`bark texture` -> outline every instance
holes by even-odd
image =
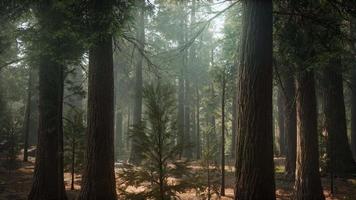
[[[295,86],[294,73],[289,73],[283,80],[283,84],[285,92],[284,110],[285,110],[284,124],[286,140],[286,158],[285,167],[286,175],[291,178],[294,179],[295,175],[296,163],[296,111]]]
[[[251,0],[249,1],[243,1],[243,16],[242,37],[240,65],[238,69],[238,102],[237,100],[238,120],[237,132],[238,134],[236,160],[236,173],[235,196],[236,200],[275,200],[275,188],[273,154],[272,115],[272,0],[267,0],[263,1],[259,0]]]
[[[32,187],[28,199],[31,200],[61,200],[66,199],[63,178],[63,148],[61,140],[63,141],[62,118],[63,81],[63,67],[54,62],[49,62],[50,58],[46,57],[41,58],[39,69],[39,118],[38,141],[36,152],[36,160]]]
[[[335,68],[340,66],[341,63],[338,61],[332,65],[326,68],[323,73],[322,83],[323,99],[323,108],[325,119],[324,123],[324,127],[328,135],[327,140],[327,151],[329,163],[327,168],[335,174],[340,176],[345,175],[356,172],[356,164],[353,158],[351,150],[349,144],[347,134],[346,119],[344,98],[343,89],[343,82],[342,73]]]
[[[23,161],[26,162],[28,161],[28,155],[29,137],[30,128],[31,116],[31,103],[32,95],[33,81],[33,77],[32,68],[30,65],[29,70],[28,91],[26,103],[26,107],[24,123],[24,130],[23,136],[24,134],[24,140]]]
[[[40,27],[38,35],[40,44],[42,48],[38,57],[39,71],[39,113],[38,142],[36,152],[36,159],[32,187],[28,196],[28,200],[63,200],[67,199],[64,186],[63,167],[63,128],[62,124],[63,102],[63,87],[64,81],[63,73],[64,67],[62,63],[61,56],[62,49],[58,47],[63,42],[62,38],[54,39],[52,34],[55,34],[57,30],[63,27],[62,21],[63,13],[59,12],[53,5],[53,1],[46,1],[36,6],[35,11],[38,19],[38,23]]]
[[[285,146],[285,129],[284,122],[285,114],[284,105],[285,97],[284,92],[285,92],[283,87],[279,85],[278,90],[277,104],[278,108],[278,128],[279,136],[278,140],[279,146],[279,154],[280,156],[284,156],[286,147]]]
[[[143,81],[143,53],[145,46],[145,0],[140,0],[139,3],[140,9],[138,13],[137,35],[138,45],[138,49],[136,69],[135,92],[133,120],[133,124],[136,126],[140,124],[142,119],[142,103]],[[140,152],[140,148],[138,144],[140,138],[133,137],[132,139],[130,156],[129,161],[134,164],[140,164],[142,160],[142,157]]]
[[[112,38],[109,29],[111,23],[111,19],[112,6],[110,1],[106,1],[92,0],[89,6],[89,18],[91,22],[91,27],[94,33],[98,34],[89,50],[89,69],[88,92],[87,146],[86,155],[86,160],[83,175],[83,179],[78,200],[117,200],[114,169],[114,84]]]
[[[325,199],[323,193],[320,177],[319,168],[319,155],[318,144],[317,121],[317,116],[314,75],[313,70],[302,70],[297,73],[296,82],[296,88],[297,92],[296,97],[297,127],[297,153],[295,189],[296,190],[294,199],[299,200],[321,200]]]
[[[356,65],[353,65],[352,74],[352,91],[351,102],[352,100],[351,107],[351,143],[353,155],[356,160]],[[351,31],[350,29],[352,40],[353,38],[353,42],[351,45],[354,55],[356,55],[356,18],[352,16],[350,24],[351,26]],[[356,60],[356,56],[354,56],[354,60]]]

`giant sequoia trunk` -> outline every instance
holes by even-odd
[[[319,169],[318,133],[317,132],[317,115],[316,104],[315,87],[314,74],[312,70],[305,70],[300,69],[301,71],[297,73],[296,84],[296,89],[297,93],[296,95],[297,129],[297,153],[295,189],[296,190],[295,197],[296,200],[323,200],[324,198],[321,183]]]
[[[330,66],[325,69],[323,73],[322,87],[323,95],[323,109],[325,117],[325,122],[324,126],[327,133],[328,133],[327,146],[328,146],[327,151],[329,163],[327,168],[335,174],[340,175],[344,175],[356,172],[356,164],[353,158],[351,150],[349,144],[347,136],[346,118],[345,109],[343,90],[343,80],[341,72],[334,68],[340,66],[340,62],[339,61],[331,63],[336,66]]]
[[[249,1],[243,1],[243,19],[241,53],[241,63],[238,69],[238,121],[237,131],[238,135],[236,159],[236,173],[235,196],[236,200],[275,200],[275,188],[273,154],[272,115],[272,0],[267,0],[263,1],[259,0],[251,0]]]
[[[38,58],[39,70],[39,113],[38,142],[36,152],[36,159],[32,187],[28,197],[29,200],[62,200],[67,199],[65,193],[63,171],[63,128],[62,124],[63,102],[63,88],[64,80],[63,73],[64,67],[60,59],[60,49],[57,49],[63,41],[60,39],[53,39],[51,34],[56,34],[56,31],[63,26],[61,18],[63,15],[54,8],[51,1],[47,1],[40,4],[36,8],[36,14],[38,18],[40,44],[44,47],[41,51]],[[59,21],[54,21],[54,19]]]
[[[116,200],[116,194],[115,184],[114,163],[114,88],[113,65],[112,37],[109,31],[111,23],[111,18],[112,6],[110,1],[105,1],[93,0],[90,5],[89,10],[89,18],[91,22],[92,30],[94,33],[98,34],[89,50],[89,69],[88,92],[88,101],[87,140],[86,161],[83,174],[83,179],[78,200]]]
[[[135,92],[134,107],[133,120],[133,124],[136,126],[141,123],[142,111],[142,103],[143,81],[143,75],[142,71],[143,65],[143,53],[145,46],[145,0],[140,0],[140,9],[138,17],[137,31],[138,49],[138,55],[136,69]],[[134,137],[132,139],[130,156],[129,161],[134,164],[138,164],[142,161],[140,150],[138,143],[140,138]]]
[[[285,167],[286,175],[291,178],[294,179],[295,175],[296,159],[296,120],[295,87],[294,74],[292,73],[290,74],[286,74],[284,78],[283,79],[283,84],[285,92],[284,111],[285,111],[284,124],[286,143],[286,158]]]
[[[29,200],[61,200],[66,199],[63,178],[63,141],[62,118],[63,83],[63,66],[53,61],[48,56],[40,57],[39,76],[39,117],[38,142],[36,152],[36,160],[32,188],[28,197]]]

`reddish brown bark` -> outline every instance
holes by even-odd
[[[117,200],[114,169],[114,85],[112,36],[110,33],[110,28],[112,20],[111,11],[112,13],[112,6],[110,1],[105,1],[93,0],[89,5],[89,19],[91,23],[92,32],[98,36],[94,39],[89,51],[89,69],[88,92],[88,116],[86,161],[83,174],[83,179],[78,200]]]
[[[236,158],[236,173],[235,196],[236,200],[275,200],[275,188],[273,154],[272,115],[272,1],[251,0],[249,1],[243,1],[243,21],[241,47],[240,65],[238,68],[238,117],[237,133],[238,133]]]
[[[321,200],[325,199],[322,191],[319,169],[319,155],[318,144],[317,121],[316,99],[315,94],[315,83],[313,70],[302,70],[297,74],[296,83],[297,97],[296,95],[297,123],[297,153],[295,189],[295,200]]]

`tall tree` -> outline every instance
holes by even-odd
[[[54,38],[53,35],[57,34],[64,26],[63,13],[55,6],[55,2],[51,1],[47,1],[36,4],[36,12],[40,26],[38,36],[38,42],[41,47],[38,60],[39,68],[39,114],[38,141],[36,152],[36,160],[32,187],[28,199],[31,200],[46,199],[61,200],[66,199],[63,177],[63,141],[62,118],[63,94],[63,72],[64,68],[63,61],[61,56],[65,50],[61,45],[64,41],[69,42],[60,37]]]
[[[352,68],[352,93],[351,102],[352,100],[351,107],[351,133],[351,145],[354,158],[356,158],[356,65],[353,65]],[[352,17],[350,21],[350,31],[352,39],[351,47],[353,55],[356,55],[356,18],[354,17]]]
[[[341,70],[340,72],[341,59],[331,59],[334,61],[330,61],[330,66],[326,67],[323,71],[322,84],[323,98],[323,107],[325,119],[324,127],[328,135],[327,141],[327,152],[329,160],[329,165],[328,163],[329,170],[336,174],[341,175],[345,175],[356,171],[356,164],[353,158],[351,150],[349,144],[347,134],[345,109],[343,89],[343,78]]]
[[[285,129],[284,122],[285,114],[284,105],[285,97],[283,88],[284,87],[279,84],[278,89],[277,101],[278,111],[278,128],[279,136],[278,140],[279,148],[279,154],[282,156],[286,155],[285,154]]]
[[[221,107],[221,190],[220,192],[221,196],[225,196],[225,107],[226,89],[226,71],[224,68],[222,76],[222,88]]]
[[[138,19],[137,28],[136,26],[137,31],[136,35],[138,42],[138,55],[135,74],[136,75],[135,84],[135,92],[133,120],[133,125],[138,125],[141,123],[142,113],[142,102],[143,80],[142,72],[143,64],[143,54],[145,46],[145,0],[139,0],[139,6]],[[139,150],[138,141],[136,141],[140,139],[134,136],[132,139],[130,157],[130,162],[134,164],[139,164],[142,159],[139,153],[140,149]]]
[[[294,72],[289,69],[289,73],[284,75],[282,79],[284,89],[285,93],[284,110],[285,111],[284,124],[286,140],[286,158],[285,167],[286,175],[293,179],[294,179],[295,175],[296,159],[296,116],[295,93],[295,89]]]
[[[88,107],[86,161],[83,174],[83,179],[80,193],[78,199],[81,200],[97,199],[108,200],[113,200],[117,199],[116,194],[116,190],[114,168],[114,92],[113,63],[112,35],[111,31],[113,18],[113,1],[108,1],[92,0],[88,2],[88,11],[89,29],[95,36],[92,41],[89,51],[89,69],[88,92]]]
[[[319,155],[318,144],[317,121],[315,87],[314,74],[313,70],[307,70],[304,68],[300,67],[296,77],[296,92],[297,90],[296,99],[297,125],[297,153],[295,189],[296,190],[295,197],[296,200],[320,200],[324,199],[321,183],[319,169]]]
[[[259,0],[252,0],[248,1],[243,1],[243,20],[240,56],[240,65],[238,68],[238,121],[238,134],[236,160],[236,172],[235,199],[244,200],[250,199],[259,200],[271,200],[275,199],[274,167],[273,158],[272,112],[272,0],[267,0],[263,1]]]
[[[29,137],[30,128],[31,116],[31,101],[32,97],[33,79],[33,71],[31,66],[29,66],[28,89],[26,104],[25,118],[24,121],[24,132],[23,134],[24,138],[23,159],[24,163],[28,161],[28,155]]]

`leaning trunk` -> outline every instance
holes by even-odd
[[[238,69],[238,121],[237,131],[238,137],[236,159],[236,171],[235,200],[275,200],[275,194],[274,168],[273,157],[272,111],[272,0],[263,1],[257,0],[251,0],[249,1],[243,1],[243,20],[240,65]]]

